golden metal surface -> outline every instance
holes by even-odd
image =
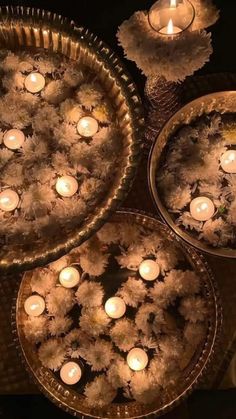
[[[209,94],[196,99],[187,104],[171,117],[167,123],[164,126],[157,138],[150,152],[148,167],[149,185],[152,196],[158,211],[163,220],[168,224],[175,233],[189,244],[195,247],[201,251],[206,252],[212,255],[232,258],[236,258],[236,250],[229,248],[214,248],[196,239],[181,228],[175,224],[174,220],[164,205],[157,189],[156,180],[156,176],[159,168],[162,155],[169,139],[179,128],[185,124],[189,124],[198,117],[202,116],[204,114],[208,114],[214,111],[222,113],[232,112],[236,112],[236,91],[226,91]]]
[[[217,288],[211,271],[203,258],[192,248],[186,245],[167,227],[154,218],[149,216],[142,212],[126,211],[117,212],[112,219],[115,222],[123,221],[132,222],[136,222],[145,227],[161,233],[178,247],[179,247],[193,268],[200,277],[203,284],[204,293],[209,309],[208,330],[205,342],[197,350],[191,362],[184,371],[182,376],[175,389],[170,392],[166,393],[164,398],[157,397],[156,402],[150,405],[142,405],[136,402],[131,402],[116,404],[114,403],[101,409],[92,409],[87,405],[85,397],[72,390],[65,385],[50,371],[42,366],[34,349],[25,338],[23,331],[23,324],[26,317],[24,309],[24,301],[31,294],[30,283],[31,272],[25,274],[20,286],[17,299],[13,308],[13,331],[15,339],[15,343],[21,354],[25,367],[33,378],[39,388],[48,398],[58,406],[74,416],[86,418],[154,418],[163,414],[171,410],[190,394],[202,381],[212,368],[215,352],[219,344],[221,334],[222,316],[222,311]]]
[[[60,53],[89,67],[97,74],[98,78],[112,101],[115,108],[120,130],[123,137],[123,155],[113,184],[108,194],[101,204],[96,207],[87,217],[82,224],[72,231],[62,232],[61,238],[57,240],[51,236],[47,241],[39,240],[28,244],[24,247],[20,245],[3,245],[0,250],[0,271],[21,271],[44,265],[58,258],[80,244],[91,236],[95,231],[99,229],[121,203],[131,187],[138,163],[144,123],[141,102],[135,86],[119,59],[108,46],[87,30],[60,16],[43,10],[19,6],[15,7],[3,6],[0,10],[0,48],[10,48],[14,49],[25,48],[45,49]]]

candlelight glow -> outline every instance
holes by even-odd
[[[176,0],[170,0],[170,7],[176,8],[177,6]]]
[[[173,22],[172,19],[170,19],[168,24],[167,27],[167,34],[173,34],[174,32]]]

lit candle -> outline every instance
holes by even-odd
[[[112,297],[107,300],[105,304],[105,310],[108,316],[114,319],[116,319],[120,318],[125,314],[126,310],[126,305],[122,298],[118,297]]]
[[[14,191],[10,189],[6,189],[0,193],[0,209],[3,211],[12,211],[16,209],[19,203],[19,198],[18,194]]]
[[[59,178],[58,177],[56,184],[56,189],[58,193],[59,194],[64,197],[71,197],[77,192],[78,188],[78,183],[76,179],[74,177],[70,176],[63,176]]]
[[[6,132],[4,136],[3,141],[6,147],[13,150],[20,148],[23,144],[25,140],[25,136],[23,132],[21,130],[15,129],[11,129]]]
[[[172,19],[170,19],[167,26],[162,28],[159,32],[162,34],[169,35],[175,35],[182,32],[182,29],[180,27],[176,26],[174,26]]]
[[[59,276],[59,280],[62,286],[66,288],[72,288],[79,284],[80,278],[80,274],[78,270],[76,268],[72,267],[66,267],[61,271]]]
[[[213,216],[215,212],[215,207],[213,203],[209,198],[205,197],[199,197],[194,199],[193,199],[190,204],[190,211],[191,215],[195,220],[200,221],[206,221],[213,217]]]
[[[146,368],[146,367],[148,363],[148,357],[145,351],[139,348],[134,348],[130,350],[127,356],[127,361],[128,365],[132,370],[136,371],[140,371]]]
[[[44,312],[45,308],[45,301],[41,296],[37,295],[33,295],[26,299],[26,300],[24,304],[24,308],[26,313],[30,316],[36,317],[41,315]]]
[[[176,1],[178,0],[157,0],[152,6],[149,12],[148,17],[149,23],[152,29],[156,31],[160,34],[173,36],[179,34],[185,30],[190,26],[193,21],[195,13],[194,9],[190,1],[186,0]]]
[[[65,384],[69,385],[73,385],[77,383],[80,379],[82,375],[82,371],[80,367],[77,363],[70,361],[63,365],[60,371],[60,375],[61,379]]]
[[[98,124],[97,120],[95,118],[87,116],[80,119],[77,125],[77,130],[80,135],[84,137],[90,137],[94,136],[97,132],[99,127]]]
[[[149,260],[145,260],[140,264],[139,269],[140,276],[144,279],[148,281],[153,281],[159,276],[160,272],[160,268],[157,262],[153,261],[155,260],[147,259]]]
[[[33,93],[37,93],[41,91],[45,86],[45,79],[43,75],[37,72],[31,72],[25,79],[25,87],[29,92]]]
[[[223,154],[220,160],[221,166],[223,170],[227,173],[236,173],[236,150],[229,150]]]

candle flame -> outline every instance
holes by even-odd
[[[172,19],[170,19],[168,24],[167,27],[167,34],[171,35],[172,34],[174,33],[174,28]]]
[[[177,6],[177,0],[170,0],[170,7],[172,8],[176,8]]]

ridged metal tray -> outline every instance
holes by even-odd
[[[167,412],[177,405],[190,394],[193,390],[203,379],[212,366],[214,359],[215,351],[218,346],[221,333],[222,315],[222,311],[216,284],[210,269],[203,258],[192,248],[186,245],[166,226],[156,219],[147,215],[142,212],[127,211],[117,212],[112,219],[113,222],[135,222],[144,227],[164,234],[166,238],[176,245],[201,279],[203,287],[203,293],[209,308],[208,330],[207,331],[205,342],[198,347],[190,363],[184,371],[175,389],[170,391],[166,392],[163,398],[157,397],[156,402],[150,405],[142,405],[136,402],[117,403],[113,403],[108,406],[101,409],[91,409],[87,404],[84,396],[72,390],[65,385],[50,371],[42,366],[33,347],[29,344],[24,335],[22,326],[26,316],[24,309],[24,301],[31,293],[30,284],[31,272],[25,274],[20,286],[15,306],[13,308],[13,329],[15,338],[15,342],[22,356],[23,363],[41,391],[53,402],[62,409],[76,417],[95,418],[154,418]]]
[[[0,48],[14,49],[29,48],[36,50],[44,49],[62,54],[73,60],[78,60],[96,73],[104,89],[108,93],[116,111],[120,132],[123,137],[123,152],[114,182],[104,200],[96,208],[89,212],[83,223],[76,228],[61,235],[60,239],[49,237],[47,241],[36,241],[25,246],[21,245],[3,245],[0,250],[0,270],[8,271],[13,270],[27,270],[40,265],[44,265],[66,253],[74,247],[79,245],[100,228],[113,212],[121,203],[125,197],[132,183],[139,160],[139,154],[142,135],[143,119],[141,102],[135,86],[119,59],[107,46],[94,35],[82,27],[58,15],[42,10],[20,6],[18,7],[0,7]]]
[[[153,200],[161,217],[179,237],[183,239],[189,244],[204,252],[217,256],[232,258],[236,258],[236,250],[232,248],[215,248],[195,238],[191,235],[187,233],[184,229],[177,226],[172,215],[167,209],[163,203],[156,184],[156,178],[165,150],[166,145],[171,136],[182,126],[186,124],[189,124],[197,118],[205,114],[208,114],[214,111],[221,113],[236,112],[236,91],[225,91],[210,94],[198,98],[190,102],[173,115],[166,123],[157,137],[150,152],[149,159],[148,168],[149,186]]]

